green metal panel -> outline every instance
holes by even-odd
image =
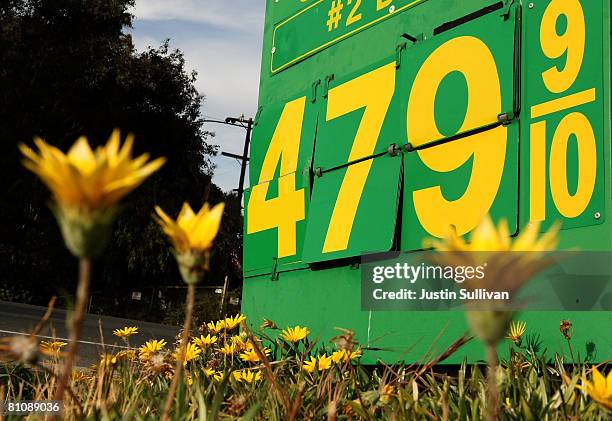
[[[536,0],[526,14],[525,22],[527,34],[534,34],[531,42],[525,43],[525,62],[529,64],[525,76],[525,117],[522,136],[525,140],[521,158],[525,193],[522,202],[523,223],[528,222],[535,201],[543,201],[542,214],[545,228],[556,221],[562,221],[564,229],[600,224],[606,221],[605,184],[610,182],[610,163],[605,161],[605,139],[604,122],[610,120],[610,113],[605,111],[604,104],[610,102],[610,95],[606,95],[605,78],[610,76],[609,65],[610,55],[608,49],[607,66],[603,65],[607,55],[604,46],[605,38],[603,9],[610,3],[606,0],[580,1],[582,13],[576,13],[569,18],[582,21],[585,26],[584,50],[579,71],[575,73],[567,70],[568,79],[558,92],[551,92],[544,83],[543,73],[554,67],[562,71],[567,67],[568,54],[573,55],[571,47],[567,52],[558,51],[559,58],[547,58],[540,44],[546,30],[552,31],[556,34],[562,34],[567,31],[568,17],[563,15],[549,25],[543,24],[544,13],[552,14],[553,10],[548,1]],[[580,177],[581,189],[585,190],[585,205],[576,207],[577,215],[561,213],[552,195],[551,180],[556,179],[557,185],[563,177],[567,177],[567,189],[570,196],[576,196]],[[562,174],[554,174],[553,165],[559,154],[551,154],[554,142],[556,150],[567,150],[567,170]],[[537,177],[542,180],[545,198],[535,192],[531,192],[529,180]],[[538,149],[538,144],[542,145],[541,160],[532,163],[532,148]],[[591,132],[594,138],[586,139],[584,134],[576,134],[576,122],[583,124],[585,133]],[[566,137],[562,135],[563,128],[558,129],[564,119],[563,125],[569,129],[570,136],[567,146],[562,146]],[[542,140],[536,135],[538,125],[543,127]],[[589,249],[596,244],[576,244],[583,249]],[[586,179],[591,170],[595,176],[592,182]],[[579,155],[583,155],[584,163],[579,167]],[[576,201],[561,198],[557,198],[557,202]]]
[[[262,59],[260,105],[265,109],[307,95],[305,118],[321,135],[337,124],[347,130],[339,140],[349,142],[354,137],[360,110],[334,120],[326,120],[325,77],[333,73],[332,89],[383,64],[396,54],[398,44],[406,43],[397,74],[395,96],[376,149],[382,152],[386,144],[414,141],[407,132],[406,106],[413,82],[408,74],[416,75],[430,50],[461,35],[477,35],[490,47],[499,70],[504,112],[513,97],[519,114],[507,129],[506,169],[520,170],[519,179],[505,171],[491,212],[497,217],[518,215],[519,228],[525,225],[539,208],[536,178],[543,171],[532,163],[535,146],[531,125],[546,120],[544,140],[544,179],[545,227],[562,218],[561,249],[612,250],[612,223],[608,216],[612,206],[610,174],[610,2],[606,0],[561,1],[557,0],[505,1],[502,9],[440,33],[434,29],[498,2],[491,0],[427,0],[401,11],[408,1],[394,0],[395,12],[379,21],[376,16],[389,15],[388,10],[375,11],[377,2],[362,2],[363,18],[348,31],[345,12],[338,27],[329,32],[325,23],[334,1],[268,0]],[[419,360],[442,331],[435,348],[441,351],[468,328],[461,312],[362,312],[360,298],[360,270],[349,264],[356,260],[332,260],[320,265],[322,240],[346,167],[327,172],[320,179],[311,173],[314,129],[300,140],[297,188],[306,190],[306,219],[297,222],[296,255],[282,259],[273,266],[279,239],[276,228],[251,234],[245,233],[245,268],[248,260],[251,270],[245,273],[243,310],[255,328],[265,316],[281,326],[298,324],[310,326],[313,336],[325,341],[337,334],[335,327],[353,328],[362,344],[369,346],[363,361]],[[418,248],[426,231],[415,224],[416,217],[407,193],[441,183],[448,200],[460,196],[474,168],[470,161],[451,172],[436,174],[425,167],[417,152],[404,152],[405,158],[382,155],[374,159],[354,222],[348,256],[367,248],[367,234],[384,248],[389,244],[377,222],[393,220],[388,226],[402,227],[402,249]],[[560,145],[551,156],[554,132],[568,112],[585,114],[595,137],[595,183],[586,207],[573,217],[562,215],[558,208],[559,184],[553,201],[549,172],[551,162],[559,168]],[[562,50],[555,59],[546,56],[541,47],[541,22],[547,8],[577,4],[583,9],[585,26],[585,48],[581,70],[569,88],[554,93],[543,85],[541,73],[556,64],[562,70],[568,58]],[[551,352],[567,353],[566,342],[558,330],[559,320],[570,319],[574,325],[573,350],[598,362],[612,358],[612,333],[604,327],[612,325],[612,312],[563,311],[521,313],[531,332],[541,334],[542,345]],[[435,120],[442,135],[452,134],[462,122],[467,102],[465,83],[456,73],[443,80],[436,101]],[[532,107],[595,87],[595,100],[532,118]],[[252,182],[258,182],[262,158],[267,154],[271,135],[278,121],[270,116],[268,134],[253,144]],[[578,157],[576,136],[569,136],[567,160],[567,200],[577,189]],[[315,3],[320,13],[316,27],[298,23],[300,16],[275,33],[278,24]],[[463,356],[474,362],[483,357],[480,345],[474,342],[446,362],[459,363]],[[327,156],[322,155],[321,167],[346,163],[347,142]],[[511,3],[519,10],[518,19],[493,24]],[[397,185],[404,171],[404,204],[397,209]],[[553,22],[558,36],[564,34],[566,17],[561,16]],[[519,84],[508,83],[508,72],[520,76]],[[304,243],[306,230],[319,233]],[[513,67],[508,65],[516,50],[520,54]],[[561,203],[565,213],[571,214],[571,204]],[[509,36],[513,24],[521,38]],[[276,187],[271,186],[268,195],[274,198]],[[249,214],[249,198],[247,194],[245,210]],[[584,274],[589,276],[592,268],[585,267]],[[351,11],[344,0],[344,12]],[[397,173],[395,162],[402,162]],[[302,262],[305,255],[312,264]],[[520,186],[517,201],[515,186]],[[308,249],[300,256],[302,246]]]
[[[366,114],[366,107],[359,106],[353,111],[331,119],[329,112],[321,114],[328,116],[319,120],[313,167],[322,174],[314,178],[313,190],[308,218],[309,223],[304,248],[304,262],[312,263],[362,255],[368,252],[389,251],[392,245],[397,216],[401,159],[400,155],[392,156],[387,153],[389,146],[397,142],[399,131],[397,125],[397,104],[393,94],[389,99],[389,106],[383,105],[381,109],[382,126],[379,133],[373,133],[374,138],[365,160],[353,161],[351,155],[359,142],[370,141],[369,137],[358,139],[359,133],[373,119]],[[341,79],[334,79],[328,88],[324,88],[325,100],[322,105],[327,109],[330,98],[334,99],[333,90],[374,72],[386,71],[388,75],[389,91],[392,95],[395,82],[395,62],[393,56]],[[355,175],[352,171],[361,172],[356,167],[363,167],[365,183],[353,182]],[[370,92],[359,91],[349,87],[358,99],[372,96]],[[335,231],[346,238],[335,245],[330,241]],[[352,203],[356,208],[355,214],[340,215],[341,210],[350,207]]]
[[[273,178],[269,179],[261,176],[263,162],[284,110],[286,102],[280,102],[262,107],[260,111],[254,127],[252,141],[252,148],[250,160],[250,180],[259,180],[259,184],[267,184],[267,190],[266,201],[279,196],[279,183],[282,178],[294,178],[297,191],[304,189],[304,214],[308,212],[310,192],[309,169],[316,132],[317,115],[316,110],[307,109],[309,102],[307,98],[303,118],[298,158],[296,171],[288,174],[281,174],[280,166],[280,159],[276,166]],[[249,206],[252,188],[245,189],[245,234],[244,245],[245,251],[243,264],[245,276],[251,276],[263,273],[278,272],[296,267],[300,267],[302,247],[306,229],[306,219],[299,220],[296,225],[296,254],[279,258],[278,248],[279,236],[278,228],[249,233]],[[309,92],[297,97],[308,97]]]
[[[517,9],[513,8],[507,16],[505,10],[495,10],[432,38],[407,47],[403,53],[398,78],[401,114],[408,115],[406,139],[413,145],[423,145],[498,122],[498,115],[505,113],[511,118],[514,112],[515,88],[519,75],[515,75],[515,34]],[[461,222],[472,220],[470,229],[488,212],[495,219],[505,218],[509,223],[510,232],[516,232],[518,228],[518,122],[515,118],[508,126],[491,128],[479,133],[426,149],[405,154],[404,196],[401,250],[416,250],[422,248],[424,239],[439,235],[427,227],[426,218],[435,218],[436,222],[445,226],[454,225],[461,231]],[[421,117],[411,118],[408,109],[409,98],[416,94],[414,85],[418,75],[422,84],[428,84],[435,100],[430,111],[434,125],[439,133],[425,137],[414,127],[424,125]],[[477,48],[488,54],[491,60],[491,89],[482,85],[486,82],[481,80],[484,64],[470,53],[460,51],[463,46]],[[426,203],[420,203],[417,194],[439,188],[440,204],[450,203],[445,207],[426,199]],[[501,139],[492,155],[486,144],[495,140],[489,136],[493,133],[500,133]],[[438,78],[431,74],[424,74],[424,63],[428,62],[441,70]],[[482,100],[492,96],[496,88],[502,99],[491,107]],[[428,161],[444,160],[443,164],[433,168],[428,165]],[[428,108],[426,102],[419,102],[413,107]],[[436,64],[430,60],[436,57],[440,58]],[[465,159],[455,159],[463,153]],[[460,206],[467,201],[470,207]],[[476,201],[480,206],[473,206]]]

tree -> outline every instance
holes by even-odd
[[[198,208],[206,197],[211,202],[228,201],[227,225],[223,229],[213,255],[211,279],[229,274],[235,280],[240,278],[239,255],[241,248],[241,223],[240,207],[235,196],[225,194],[211,182],[213,167],[209,159],[217,150],[206,141],[212,134],[203,130],[200,112],[204,100],[194,86],[196,75],[186,71],[182,52],[169,49],[168,41],[158,48],[137,52],[127,31],[133,19],[129,12],[135,0],[5,0],[0,6],[0,215],[0,300],[17,296],[42,305],[52,293],[64,295],[74,291],[76,264],[63,246],[58,229],[46,204],[50,196],[44,187],[20,166],[20,157],[16,146],[18,142],[30,143],[34,136],[40,136],[65,151],[82,133],[94,144],[104,143],[115,126],[121,128],[124,134],[134,133],[136,153],[149,152],[153,157],[166,156],[168,163],[126,200],[115,226],[114,239],[108,253],[95,264],[93,289],[95,305],[101,310],[122,314],[131,307],[125,299],[131,290],[179,284],[179,277],[166,241],[150,217],[154,205],[158,204],[168,211],[177,213],[184,199]]]

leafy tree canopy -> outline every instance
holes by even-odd
[[[122,202],[122,212],[116,223],[113,242],[106,255],[95,263],[93,309],[133,317],[151,316],[159,311],[159,301],[134,306],[128,299],[132,290],[143,290],[143,300],[150,295],[159,299],[159,287],[181,285],[175,262],[168,249],[168,243],[150,217],[154,205],[158,204],[170,212],[177,213],[184,199],[198,208],[206,198],[213,204],[224,199],[229,205],[213,257],[209,282],[221,285],[226,274],[234,284],[240,280],[241,228],[241,209],[235,195],[227,195],[211,182],[213,167],[209,159],[217,150],[206,141],[212,135],[204,130],[200,112],[203,99],[194,86],[196,74],[186,72],[182,52],[169,49],[168,41],[158,48],[137,52],[128,31],[134,18],[129,11],[135,0],[3,0],[0,4],[0,228],[0,299],[20,299],[43,305],[52,293],[70,297],[75,287],[76,263],[63,246],[59,231],[48,208],[49,194],[43,185],[20,165],[20,156],[16,146],[18,142],[30,143],[37,135],[65,151],[83,133],[93,145],[104,143],[115,126],[136,135],[135,152],[168,157],[167,165]]]

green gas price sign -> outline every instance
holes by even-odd
[[[250,168],[252,185],[245,197],[245,273],[270,270],[272,263],[280,268],[354,257],[373,252],[421,249],[424,238],[444,236],[452,225],[461,236],[473,230],[486,214],[508,221],[510,235],[530,221],[564,221],[568,228],[602,223],[604,218],[592,216],[604,209],[604,148],[602,10],[604,0],[544,0],[531,2],[535,10],[528,14],[518,2],[469,1],[482,7],[476,11],[417,35],[402,32],[402,17],[433,12],[454,2],[390,0],[316,0],[295,2],[278,9],[273,29],[268,82],[288,71],[298,78],[301,66],[311,60],[331,66],[311,88],[290,94],[274,103],[262,104],[255,128]],[[385,28],[394,47],[388,55],[366,63],[354,57],[350,71],[336,72],[333,61],[317,61],[322,51],[339,57],[345,42],[355,35]]]

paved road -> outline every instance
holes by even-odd
[[[113,317],[93,315],[88,314],[84,320],[82,332],[78,350],[79,358],[76,365],[86,367],[97,361],[104,346],[108,352],[121,350],[125,344],[118,338],[112,335],[113,330],[127,326],[139,326],[139,333],[130,339],[131,346],[139,346],[151,338],[164,339],[171,345],[179,329],[177,327]],[[0,337],[13,336],[31,332],[45,313],[46,308],[36,306],[0,301]],[[67,342],[68,334],[65,323],[67,311],[56,309],[47,325],[39,335],[40,340],[47,340],[54,337]],[[102,327],[103,340],[100,334],[100,323]]]

